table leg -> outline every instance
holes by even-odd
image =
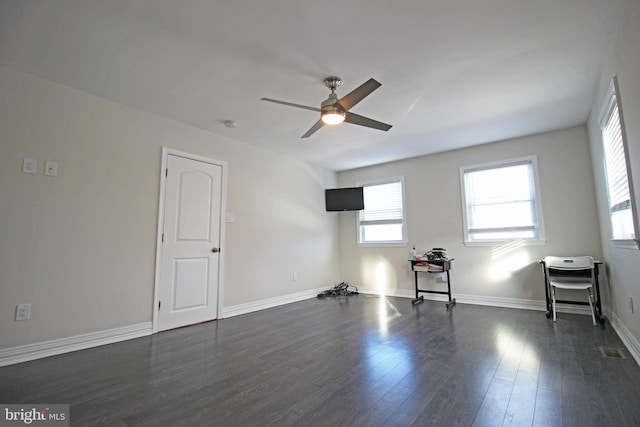
[[[415,299],[412,300],[412,304],[417,304],[423,302],[424,298],[423,296],[419,296],[418,276],[418,272],[414,270],[414,274],[415,294]]]

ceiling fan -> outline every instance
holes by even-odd
[[[393,126],[356,114],[348,111],[382,84],[372,78],[367,81],[343,97],[338,100],[335,90],[343,83],[339,77],[331,76],[324,79],[324,84],[332,91],[326,100],[322,102],[320,108],[313,107],[267,98],[260,98],[262,100],[304,109],[315,111],[321,113],[321,117],[301,138],[308,138],[325,124],[333,125],[345,122],[381,130],[387,131]]]

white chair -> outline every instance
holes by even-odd
[[[593,303],[593,290],[595,286],[595,268],[594,259],[590,256],[561,257],[551,256],[545,257],[545,269],[552,300],[553,321],[556,321],[556,289],[575,290],[587,291],[588,300],[591,311],[593,325],[596,325]]]

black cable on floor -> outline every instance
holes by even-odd
[[[327,290],[320,294],[318,294],[318,297],[325,297],[346,296],[356,294],[358,294],[358,288],[350,285],[346,282],[342,282],[336,285],[331,289]],[[355,291],[349,288],[355,288]]]

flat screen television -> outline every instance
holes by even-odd
[[[349,188],[325,189],[325,195],[326,211],[345,211],[360,210],[364,209],[364,204],[363,187],[351,187]]]

